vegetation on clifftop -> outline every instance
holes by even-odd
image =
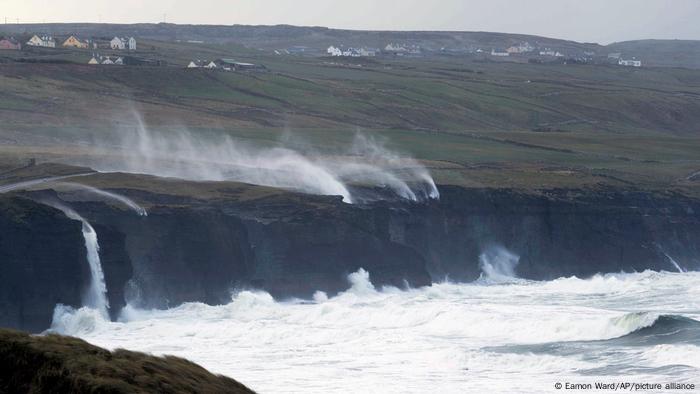
[[[252,393],[252,391],[233,379],[212,374],[194,363],[175,357],[155,357],[141,353],[119,350],[112,352],[89,344],[79,339],[55,335],[41,336],[33,336],[12,330],[0,330],[0,392],[5,393],[17,392],[28,393],[53,392],[88,393]]]

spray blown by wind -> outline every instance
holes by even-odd
[[[512,253],[502,246],[495,245],[486,249],[479,257],[480,263],[480,267],[483,273],[482,277],[488,280],[498,282],[509,281],[517,278],[516,271],[517,266],[519,263],[520,257]]]
[[[140,216],[147,216],[147,211],[137,203],[125,196],[82,184],[69,182],[62,182],[61,184],[71,187],[84,190],[106,198],[114,200],[123,204],[131,209],[135,212]]]
[[[352,190],[357,185],[381,188],[400,198],[412,201],[421,201],[439,198],[439,193],[433,180],[426,168],[412,158],[400,157],[369,138],[357,137],[349,152],[331,157],[311,152],[303,152],[285,147],[264,148],[248,146],[223,135],[218,136],[194,135],[186,130],[175,130],[164,133],[151,132],[136,114],[137,126],[132,132],[120,133],[124,137],[119,143],[122,149],[121,160],[110,164],[102,164],[102,171],[123,171],[195,180],[224,181],[236,181],[266,186],[277,187],[312,194],[341,196],[346,203],[357,202]]]
[[[61,210],[65,215],[71,219],[82,222],[82,231],[84,239],[91,276],[90,286],[84,297],[83,304],[87,307],[96,310],[103,319],[109,319],[109,304],[107,298],[107,289],[99,255],[99,246],[96,232],[89,222],[72,209],[60,204],[51,203],[50,205],[57,209]]]

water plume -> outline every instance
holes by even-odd
[[[289,148],[284,145],[294,145],[290,139],[280,142],[280,146],[266,148],[248,145],[221,134],[214,135],[202,133],[195,135],[185,129],[158,132],[150,131],[136,113],[136,128],[119,133],[121,139],[117,143],[121,149],[119,159],[112,163],[103,162],[92,165],[103,171],[122,171],[195,180],[224,181],[235,181],[287,189],[312,194],[341,196],[346,203],[358,202],[352,191],[354,185],[385,188],[398,198],[415,201],[439,198],[439,193],[426,168],[413,159],[400,156],[369,138],[358,136],[349,151],[330,156],[319,153]]]
[[[508,281],[517,278],[516,271],[517,266],[519,263],[520,257],[507,250],[506,248],[497,245],[489,247],[488,249],[479,256],[480,266],[483,278],[493,281]]]
[[[82,232],[84,239],[91,276],[90,284],[88,289],[83,298],[83,302],[84,306],[95,310],[105,319],[109,319],[107,293],[104,275],[101,264],[99,253],[99,245],[97,235],[94,229],[89,222],[73,210],[61,204],[55,203],[47,203],[51,206],[62,211],[68,218],[82,222]]]
[[[65,182],[60,183],[62,184],[71,187],[84,190],[109,199],[117,201],[130,208],[140,216],[147,216],[147,212],[146,209],[127,197],[119,194],[107,191],[90,186],[77,183]]]

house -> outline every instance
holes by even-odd
[[[116,37],[114,37],[110,42],[110,48],[116,50],[123,50],[126,48],[126,44],[124,40],[120,38]]]
[[[330,46],[327,50],[327,54],[331,56],[339,57],[343,55],[343,51],[339,48],[332,46]]]
[[[201,64],[199,60],[195,61],[193,59],[187,66],[187,68],[200,68],[201,66]]]
[[[532,46],[527,42],[523,43],[521,43],[517,45],[512,46],[506,49],[506,51],[510,54],[518,54],[530,52],[534,51],[535,48]]]
[[[212,69],[216,69],[218,67],[216,63],[214,61],[207,62],[204,63],[206,64],[202,66],[203,68]]]
[[[134,37],[124,38],[114,37],[110,42],[110,48],[116,50],[126,50],[124,49],[132,50],[136,50],[136,41]]]
[[[545,49],[545,50],[539,52],[539,55],[542,56],[561,57],[563,57],[566,56],[562,53],[561,52],[546,48]]]
[[[268,70],[264,65],[248,63],[238,62],[233,59],[224,58],[216,60],[216,64],[222,69],[226,71],[252,72],[264,72]]]
[[[421,47],[416,45],[406,45],[400,44],[390,43],[384,48],[384,52],[395,55],[399,56],[403,56],[407,54],[412,55],[421,55],[422,51]]]
[[[109,58],[111,57],[105,57],[101,64],[104,65],[112,65],[115,63]]]
[[[624,66],[635,67],[640,67],[642,66],[642,62],[639,60],[634,59],[630,60],[621,59],[618,61],[618,65]]]
[[[67,39],[63,42],[62,46],[65,47],[70,47],[75,48],[84,49],[88,48],[88,42],[84,42],[80,40],[76,37],[72,35]]]
[[[367,48],[363,47],[358,50],[361,57],[375,57],[378,51],[377,49],[373,48]]]
[[[115,61],[114,59],[114,64],[117,65],[124,65],[124,61],[122,57],[117,57]]]
[[[502,57],[506,57],[511,56],[509,55],[511,54],[506,51],[492,49],[491,54],[491,56]]]
[[[35,35],[25,44],[29,46],[55,48],[56,44],[54,38],[50,36],[41,36]]]
[[[88,62],[88,64],[92,65],[96,65],[100,64],[97,58],[93,55],[93,56]]]
[[[13,38],[9,37],[11,38],[0,38],[0,50],[21,50],[21,44]]]

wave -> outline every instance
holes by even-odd
[[[629,314],[631,315],[642,315],[638,318],[634,316],[628,318],[638,323],[638,327],[635,330],[624,336],[606,341],[610,344],[626,346],[650,346],[666,344],[695,344],[700,346],[700,321],[695,320],[681,315],[661,315],[656,317],[651,324],[647,324],[650,314]]]

